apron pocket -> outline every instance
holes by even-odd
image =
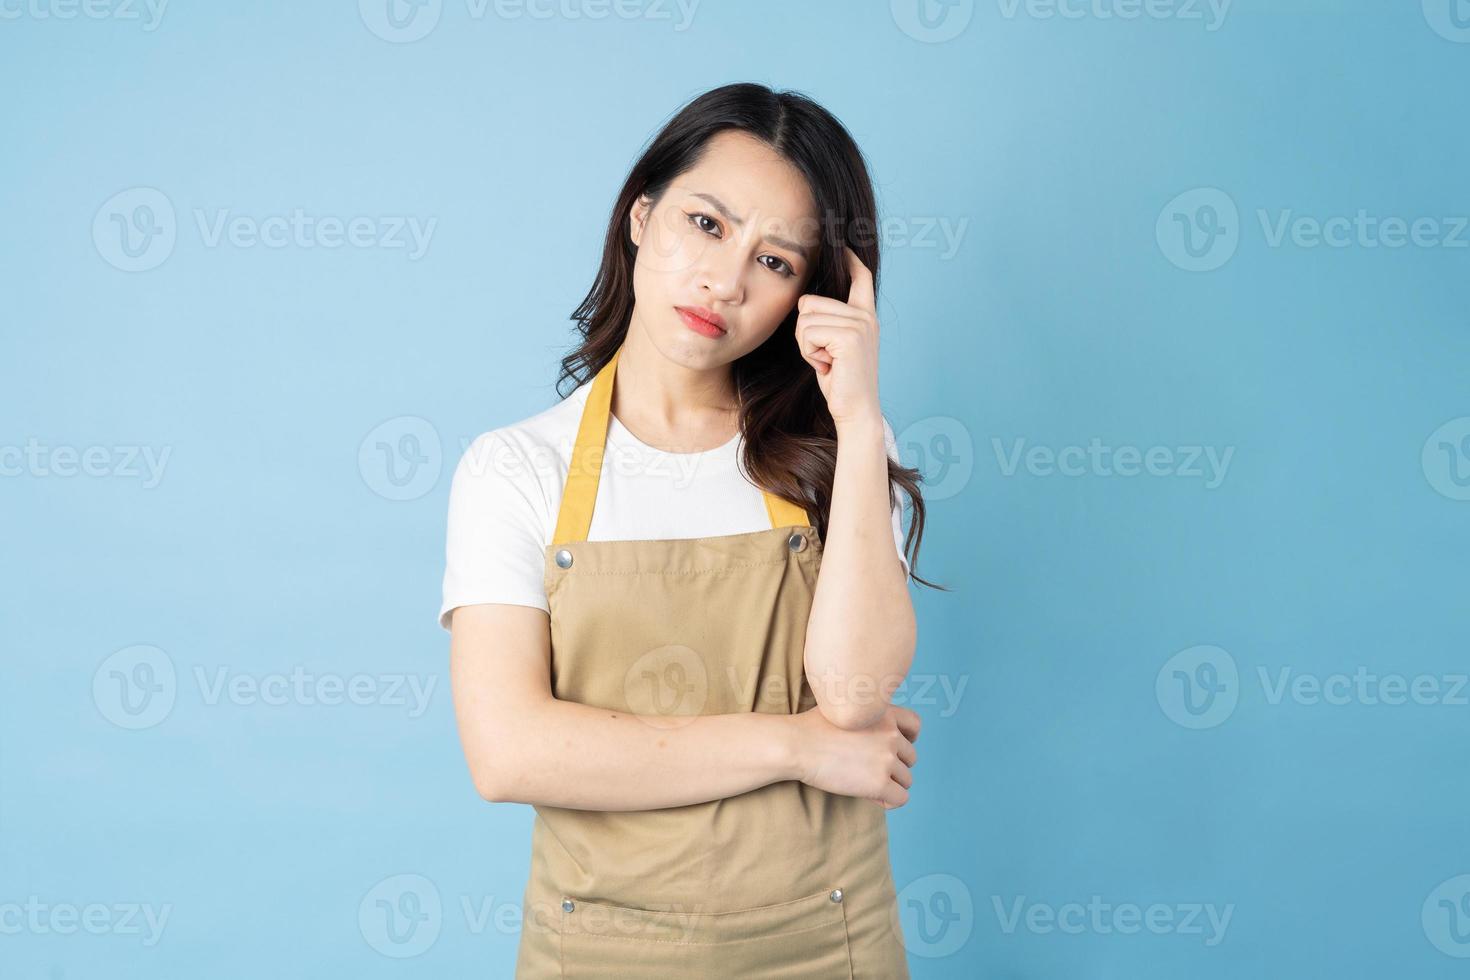
[[[574,900],[562,903],[559,926],[563,978],[574,980],[646,980],[695,977],[758,977],[764,980],[851,980],[846,918],[840,890],[833,889],[779,904],[722,912],[655,911]]]

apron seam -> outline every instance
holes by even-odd
[[[633,906],[624,906],[602,901],[582,900],[582,906],[588,906],[615,911],[627,911],[657,915],[671,915],[686,918],[702,918],[735,915],[761,911],[776,910],[792,905],[813,901],[819,897],[826,898],[830,895],[831,889],[825,888],[817,892],[780,902],[762,905],[706,912],[686,912],[675,910],[647,909]],[[688,806],[700,806],[706,804],[698,803]],[[707,803],[721,802],[715,800]]]
[[[758,942],[795,935],[820,929],[830,929],[839,922],[833,921],[780,933],[764,933],[759,936],[724,940],[712,942],[699,942],[623,936],[600,935],[595,933],[577,932],[568,934],[596,941],[621,942],[644,944],[652,943],[667,945],[699,947],[717,947],[741,943]],[[845,915],[839,923],[843,926],[844,946],[850,945],[850,940],[847,934]]]
[[[854,974],[854,969],[852,961],[852,941],[847,914],[847,910],[844,903],[842,910],[842,919],[844,934],[844,949],[847,957],[848,973],[849,980],[853,980]]]
[[[763,562],[741,562],[725,564],[717,568],[697,569],[632,569],[600,570],[582,570],[576,573],[581,576],[638,575],[642,574],[665,575],[701,575],[726,573],[733,569],[783,566],[787,562],[783,559]]]

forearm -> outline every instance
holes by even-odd
[[[653,719],[547,697],[516,713],[514,730],[500,731],[493,751],[495,779],[485,794],[488,799],[592,810],[641,810],[678,806],[734,796],[774,782],[797,778],[795,731],[787,715],[748,713]]]
[[[821,566],[807,629],[804,657],[806,676],[826,718],[844,728],[862,728],[882,714],[892,694],[909,670],[916,642],[916,622],[903,567],[895,553],[892,535],[886,448],[881,415],[839,429],[834,489]]]

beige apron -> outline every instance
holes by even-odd
[[[599,811],[537,806],[516,978],[761,978],[765,980],[901,980],[908,976],[890,866],[885,808],[870,800],[830,794],[796,781],[781,781],[733,797],[685,806],[637,811]],[[816,704],[803,670],[803,641],[820,563],[821,544],[803,509],[766,492],[771,529],[695,539],[587,541],[603,458],[618,351],[594,378],[582,415],[553,541],[546,551],[545,587],[550,611],[553,689],[555,697],[644,717],[665,729],[693,716],[742,712],[791,714]]]

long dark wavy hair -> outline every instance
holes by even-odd
[[[711,137],[735,129],[763,141],[804,175],[816,205],[822,234],[805,292],[846,300],[851,288],[841,245],[849,244],[872,273],[875,293],[880,272],[875,198],[863,155],[842,123],[808,96],[752,83],[734,83],[711,90],[690,101],[656,134],[634,165],[613,205],[596,280],[571,317],[581,341],[562,361],[556,389],[564,397],[606,365],[625,340],[634,304],[633,274],[637,250],[629,235],[629,211],[640,195],[648,195],[655,207],[673,180],[696,165]],[[739,400],[744,469],[759,487],[806,508],[822,541],[826,539],[837,454],[837,431],[813,371],[792,341],[798,311],[794,308],[767,342],[732,363],[732,376]],[[919,470],[903,466],[888,460],[890,509],[901,487],[912,503],[912,517],[904,546],[914,582],[944,590],[915,571],[926,518]]]

